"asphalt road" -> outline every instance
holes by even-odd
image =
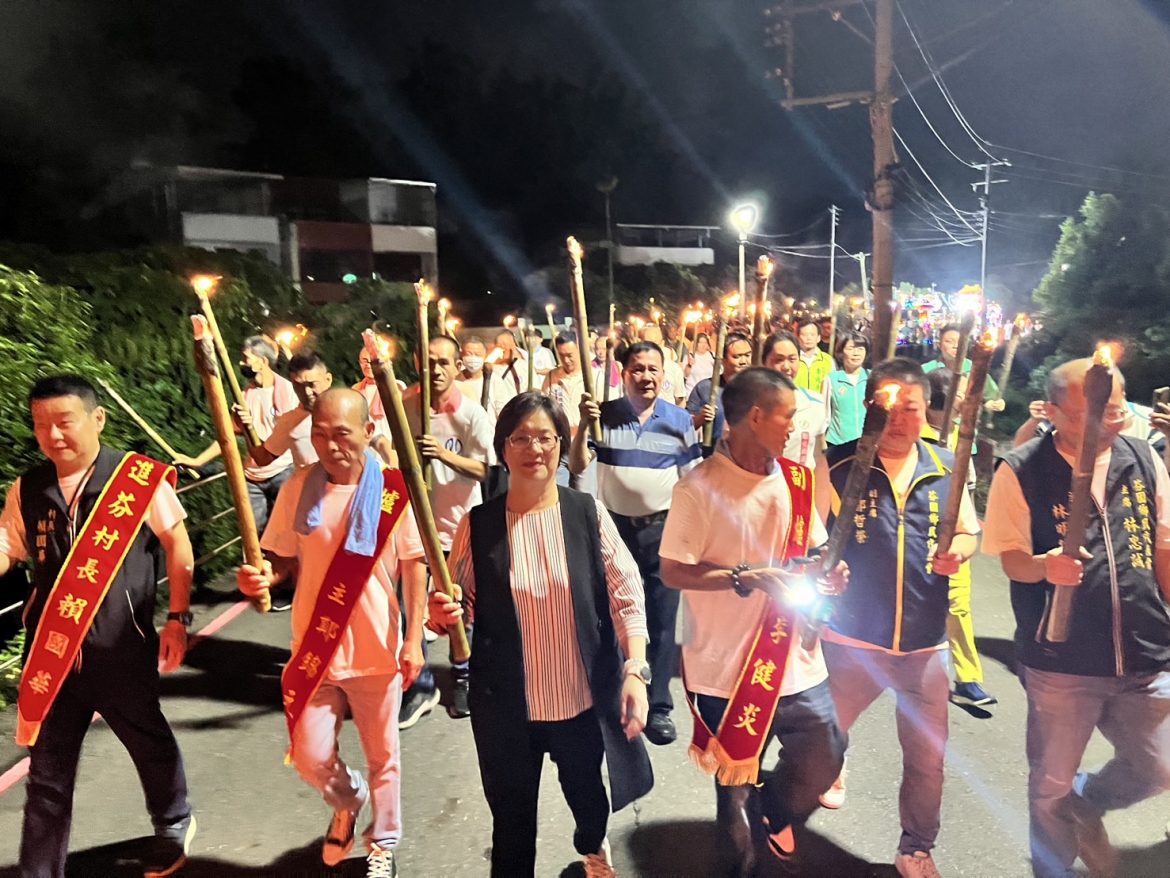
[[[200,828],[186,876],[300,876],[364,874],[364,861],[356,855],[336,871],[321,866],[318,847],[330,813],[319,797],[282,763],[286,735],[279,707],[278,674],[287,653],[289,614],[260,617],[249,610],[192,650],[185,667],[164,682],[164,707],[182,746]],[[990,715],[975,716],[953,707],[942,827],[935,858],[943,875],[1012,878],[1028,875],[1023,693],[1010,668],[1011,621],[1005,582],[993,562],[976,560],[975,610],[988,687],[1001,700]],[[436,712],[403,734],[405,838],[399,850],[401,876],[486,876],[491,821],[480,787],[469,723]],[[848,802],[840,812],[817,812],[800,840],[807,876],[896,876],[891,865],[898,837],[897,796],[900,762],[891,699],[886,695],[857,724],[852,735]],[[642,802],[612,818],[610,831],[618,872],[624,876],[714,876],[714,798],[712,782],[691,766],[682,741],[664,748],[651,747],[657,786]],[[133,857],[150,829],[137,779],[127,755],[110,731],[98,722],[87,737],[76,794],[69,874],[107,877],[137,874]],[[1170,846],[1163,834],[1170,811],[1170,794],[1109,817],[1106,824],[1123,854],[1124,878],[1170,877]],[[538,876],[581,875],[571,843],[572,821],[556,784],[555,770],[548,765],[542,786]],[[0,797],[0,874],[14,874],[24,790],[20,782]],[[341,748],[352,764],[363,764],[355,733],[347,726]],[[1094,737],[1085,764],[1097,766],[1109,756],[1108,744]],[[689,731],[690,725],[676,680],[676,723]],[[222,601],[200,609],[200,625],[231,606]],[[12,747],[10,764],[21,755]]]

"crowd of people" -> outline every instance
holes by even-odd
[[[938,362],[874,358],[868,337],[847,327],[827,340],[821,320],[809,319],[758,340],[733,330],[717,346],[702,332],[689,345],[666,341],[654,323],[628,338],[556,336],[544,344],[512,332],[433,337],[417,363],[425,387],[403,387],[403,407],[430,482],[428,500],[456,594],[428,587],[428,566],[369,354],[360,353],[361,381],[336,388],[329,366],[316,352],[297,352],[279,375],[279,348],[259,335],[244,342],[245,406],[235,409],[239,429],[256,431],[243,472],[266,560],[238,568],[239,590],[291,612],[291,657],[281,681],[291,763],[330,809],[320,856],[331,867],[351,854],[362,809],[369,876],[396,876],[395,849],[402,839],[400,734],[434,711],[441,697],[426,656],[449,629],[465,627],[471,660],[453,662],[447,714],[469,720],[492,824],[491,875],[512,878],[535,873],[538,795],[545,754],[555,764],[586,876],[614,876],[608,816],[653,790],[648,743],[667,748],[679,739],[676,676],[693,723],[688,753],[714,780],[720,861],[730,874],[751,875],[765,857],[799,873],[802,826],[816,809],[844,806],[851,727],[884,691],[893,691],[902,767],[894,864],[902,878],[936,877],[949,703],[988,708],[971,615],[971,560],[981,543],[1011,581],[1016,654],[1028,703],[1026,742],[1032,871],[1040,878],[1070,878],[1077,856],[1099,877],[1120,873],[1101,817],[1170,788],[1170,476],[1149,442],[1129,435],[1133,419],[1119,370],[1100,425],[1090,517],[1080,554],[1064,552],[1071,480],[1089,415],[1084,389],[1089,360],[1060,364],[994,478],[981,526],[965,472],[954,478],[954,430],[943,405],[957,376],[961,401],[971,361],[958,362],[958,326],[940,331]],[[25,561],[33,571],[18,732],[31,757],[20,860],[22,876],[64,876],[79,751],[92,712],[99,711],[136,762],[156,836],[143,874],[163,877],[181,870],[196,830],[178,746],[160,710],[158,672],[177,668],[186,652],[193,556],[170,466],[102,445],[105,411],[86,377],[60,374],[37,381],[27,399],[43,462],[10,486],[0,523],[0,574]],[[854,513],[840,507],[876,394],[898,388]],[[1044,634],[1057,590],[1077,595],[1066,639]],[[156,557],[165,558],[171,610],[160,633],[153,626]],[[1096,773],[1080,767],[1094,728],[1114,746],[1114,758]],[[364,775],[342,756],[338,732],[351,716],[367,763]],[[953,495],[959,508],[954,540],[940,551],[938,516]],[[820,560],[829,532],[850,532],[840,562]],[[173,463],[198,468],[220,453],[218,443]],[[988,381],[985,407],[1003,410],[998,388]],[[1147,416],[1153,428],[1170,427],[1170,408]],[[780,741],[776,764],[760,764],[771,741]]]

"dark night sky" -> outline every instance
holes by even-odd
[[[587,159],[556,180],[508,160],[518,130],[491,124],[491,108],[461,128],[447,101],[407,114],[397,87],[417,63],[422,46],[434,45],[462,55],[487,79],[503,73],[528,81],[557,80],[588,90],[602,78],[623,83],[638,117],[673,155],[658,166],[632,148],[606,164],[623,179],[613,201],[618,221],[719,224],[730,201],[749,192],[768,206],[760,231],[778,233],[809,226],[834,201],[844,209],[841,240],[851,251],[868,247],[869,225],[862,198],[872,167],[866,108],[782,110],[777,83],[762,74],[781,63],[777,51],[764,48],[762,4],[740,0],[497,0],[488,2],[334,0],[195,4],[56,0],[41,4],[7,1],[0,9],[0,108],[36,143],[83,152],[111,164],[130,157],[240,164],[248,153],[238,145],[273,123],[229,103],[248,59],[286,56],[355,93],[342,116],[365,141],[361,160],[337,173],[397,176],[404,156],[440,186],[442,208],[459,230],[518,273],[538,259],[533,243],[600,220],[601,201],[590,185],[598,175]],[[1062,216],[1074,210],[1088,187],[1170,201],[1170,12],[1163,0],[901,0],[901,5],[974,131],[989,142],[1050,157],[991,147],[989,151],[1014,163],[995,190],[990,274],[1025,295],[1044,270]],[[926,200],[910,200],[916,215],[899,211],[898,278],[953,287],[978,277],[978,247],[938,246],[945,233],[925,225],[933,210],[947,229],[963,228],[913,161],[899,148],[910,186]],[[873,81],[869,47],[844,27],[822,16],[798,32],[797,92],[864,88]],[[930,176],[959,210],[978,209],[970,184],[980,175],[945,152],[909,99],[900,99],[894,123]],[[944,102],[898,13],[895,61],[947,145],[968,162],[986,159]],[[580,187],[543,231],[512,209],[525,187]],[[135,7],[148,8],[156,27],[139,60],[133,41],[110,45],[110,10],[132,22]],[[122,103],[144,107],[149,121],[118,115],[84,85],[114,67]],[[468,143],[495,146],[491,166],[466,160]],[[810,286],[822,283],[823,259],[797,262]],[[784,244],[826,242],[824,221]],[[845,19],[862,32],[873,33],[867,12],[858,6]],[[289,96],[261,94],[252,103],[280,107]]]

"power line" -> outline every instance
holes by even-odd
[[[978,149],[990,159],[995,161],[999,161],[998,157],[989,152],[984,145],[985,139],[979,136],[959,109],[927,49],[920,40],[910,20],[900,2],[895,0],[895,4],[902,19],[931,76],[960,125],[972,140]]]
[[[896,127],[892,130],[899,143],[938,194],[964,225],[973,233],[978,234],[978,230],[970,224],[930,176],[916,156],[908,146]]]

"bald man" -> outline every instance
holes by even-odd
[[[1054,430],[1014,448],[991,481],[982,551],[997,556],[1011,581],[1012,603],[1016,618],[1015,651],[1028,701],[1027,740],[1029,779],[1030,839],[1034,874],[1043,878],[1067,878],[1078,855],[1095,875],[1117,876],[1117,859],[1102,822],[1104,811],[1127,807],[1170,788],[1170,620],[1165,603],[1170,596],[1170,484],[1165,465],[1145,441],[1122,435],[1128,419],[1123,377],[1115,371],[1112,390],[1103,414],[1091,489],[1094,501],[1081,559],[1063,556],[1060,545],[1068,527],[1070,483],[1088,418],[1084,384],[1091,360],[1083,359],[1062,364],[1050,374],[1044,411]],[[1057,589],[1069,589],[1074,597],[1070,631],[1065,642],[1050,642],[1045,637],[1048,608]],[[1087,742],[1096,727],[1114,747],[1114,757],[1096,773],[1078,771]]]
[[[426,577],[422,546],[399,470],[384,469],[370,447],[374,431],[364,397],[351,389],[331,389],[322,394],[312,411],[311,440],[319,461],[296,472],[280,492],[261,542],[269,557],[261,570],[245,565],[238,570],[238,585],[245,594],[256,596],[294,572],[298,578],[292,609],[292,657],[282,676],[282,694],[290,732],[292,761],[304,780],[321,793],[333,811],[321,854],[325,865],[338,865],[353,848],[357,815],[368,799],[372,802],[372,821],[364,832],[371,875],[395,875],[394,850],[401,838],[398,715],[402,694],[415,680],[423,663],[421,621],[424,613]],[[369,780],[346,765],[338,750],[339,732],[347,710],[352,713],[367,761]],[[394,582],[401,576],[409,626],[400,638],[400,610]]]

